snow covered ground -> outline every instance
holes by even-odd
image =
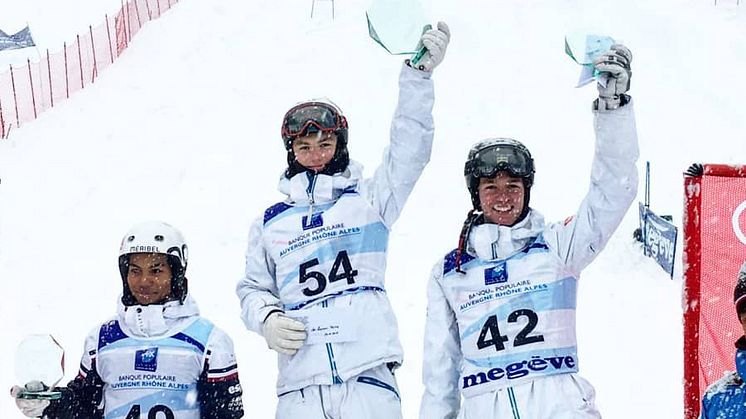
[[[351,124],[350,152],[372,173],[387,142],[389,124],[396,101],[400,58],[390,56],[368,38],[362,0],[336,1],[336,19],[331,18],[330,2],[318,0],[315,18],[310,20],[311,0],[181,1],[175,8],[142,29],[120,59],[89,87],[0,142],[0,331],[4,348],[0,360],[0,390],[14,385],[13,358],[15,345],[28,333],[52,332],[66,349],[67,380],[74,377],[86,332],[113,314],[121,286],[116,261],[120,237],[133,222],[162,218],[184,231],[190,246],[189,286],[204,314],[228,332],[235,340],[248,417],[271,418],[274,414],[275,357],[262,338],[243,329],[233,287],[243,271],[243,255],[249,223],[267,207],[283,197],[274,188],[286,161],[278,130],[283,112],[293,103],[311,97],[328,96],[343,108]],[[436,71],[436,137],[432,160],[391,235],[387,288],[398,317],[406,360],[398,375],[406,418],[416,417],[422,389],[420,378],[427,274],[435,260],[456,245],[459,229],[470,204],[461,171],[470,144],[489,136],[512,136],[528,144],[538,162],[532,205],[554,221],[572,214],[586,192],[593,148],[590,105],[595,88],[574,89],[579,69],[563,52],[563,35],[575,31],[606,33],[627,44],[634,53],[632,87],[641,146],[640,174],[647,159],[652,163],[652,209],[660,214],[671,214],[680,226],[683,198],[681,173],[691,162],[746,163],[746,108],[743,101],[743,79],[746,66],[746,8],[732,1],[682,0],[603,0],[469,1],[426,1],[430,19],[447,21],[454,35],[445,61]],[[579,290],[577,322],[581,373],[597,387],[597,403],[605,418],[681,418],[682,412],[681,262],[672,281],[631,239],[638,215],[634,205],[608,247],[583,275]],[[82,21],[55,1],[23,2],[0,0],[0,27],[10,32],[30,22],[38,42],[53,48],[116,6],[107,1],[76,1],[91,17]],[[0,418],[20,417],[10,397],[0,397]]]

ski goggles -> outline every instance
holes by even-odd
[[[321,102],[308,102],[296,106],[290,109],[284,117],[281,132],[283,138],[294,138],[302,135],[307,132],[309,128],[313,127],[322,132],[332,132],[340,129],[347,128],[347,122],[345,117],[333,106],[329,104]]]
[[[472,175],[478,178],[489,178],[494,177],[499,171],[506,171],[513,177],[525,178],[531,176],[534,172],[533,159],[526,153],[516,147],[509,145],[494,145],[478,152],[467,164],[465,171],[465,175]]]

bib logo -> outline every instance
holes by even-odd
[[[497,265],[489,269],[485,269],[484,273],[485,285],[491,285],[500,283],[504,283],[508,281],[508,274],[506,262],[502,261]]]
[[[738,206],[735,210],[732,217],[732,224],[733,230],[736,236],[740,242],[746,245],[746,236],[743,231],[741,227],[740,220],[741,216],[746,208],[746,200],[740,204]]]
[[[311,215],[310,223],[307,216],[302,216],[302,226],[304,231],[307,230],[323,226],[323,222],[322,213],[315,213]]]
[[[462,376],[462,389],[480,385],[494,381],[500,381],[505,378],[508,381],[531,375],[539,376],[573,372],[577,372],[577,367],[575,359],[572,355],[561,355],[557,356],[549,356],[545,357],[533,356],[529,359],[508,364],[502,368],[498,367],[494,367],[487,371],[481,371],[474,374]]]
[[[155,372],[157,368],[157,362],[158,348],[151,348],[147,349],[141,350],[136,351],[135,358],[134,370],[144,371]]]

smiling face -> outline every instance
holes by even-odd
[[[163,254],[153,253],[137,253],[129,255],[129,263],[127,275],[127,283],[132,294],[140,305],[159,304],[165,302],[171,293],[172,271],[167,261],[167,256]]]
[[[522,178],[512,177],[506,172],[498,172],[494,178],[480,178],[478,189],[480,204],[484,214],[485,220],[489,223],[511,226],[517,222],[523,210],[523,206],[525,194],[525,188]]]
[[[299,164],[308,169],[318,173],[324,169],[334,157],[337,145],[337,136],[333,133],[326,133],[318,132],[296,138],[292,144],[292,149],[296,159]]]

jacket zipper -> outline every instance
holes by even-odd
[[[309,184],[306,191],[309,201],[309,208],[304,227],[310,226],[312,224],[312,220],[314,203],[314,199],[313,194],[317,177],[316,173],[307,172],[307,176],[309,177]]]
[[[317,174],[308,172],[309,184],[307,190],[306,190],[309,201],[309,209],[304,227],[311,225],[312,221],[314,202],[313,194],[317,178]],[[333,350],[331,343],[326,343],[326,348],[332,374],[333,384],[340,384],[343,382],[338,374],[336,363]],[[322,307],[328,307],[328,301],[322,301]]]

